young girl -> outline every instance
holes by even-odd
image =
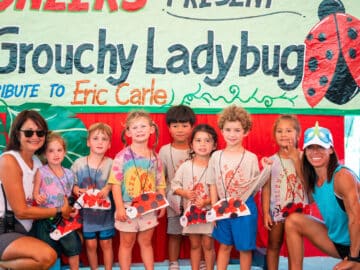
[[[50,133],[47,138],[47,145],[45,151],[45,156],[47,164],[39,168],[35,176],[33,196],[38,205],[49,208],[54,207],[61,207],[64,203],[64,196],[71,196],[74,180],[74,174],[68,169],[61,166],[66,153],[66,145],[64,140],[58,133]],[[50,229],[54,226],[53,219],[43,219],[35,222],[37,237],[46,242],[56,250],[59,257],[62,253],[69,258],[69,265],[71,270],[79,269],[79,255],[81,252],[81,241],[78,233],[74,231],[64,236],[57,241],[50,238]]]
[[[124,270],[130,269],[132,258],[132,249],[137,239],[139,245],[143,262],[146,269],[154,269],[154,258],[152,244],[152,238],[154,230],[158,223],[157,217],[162,217],[165,213],[165,208],[161,209],[158,216],[155,211],[140,216],[133,219],[128,218],[126,214],[125,208],[131,205],[133,199],[145,192],[158,192],[165,196],[165,190],[166,186],[161,161],[153,149],[148,146],[150,136],[157,131],[157,127],[153,122],[149,114],[143,111],[130,112],[127,117],[126,122],[126,126],[122,134],[123,143],[126,145],[125,135],[131,139],[131,144],[118,153],[115,157],[109,179],[109,183],[112,184],[112,190],[116,209],[115,212],[115,228],[120,231],[120,243],[118,256],[120,268]],[[154,147],[158,144],[155,142]]]
[[[174,193],[184,198],[183,205],[185,210],[190,204],[195,205],[198,209],[208,208],[211,204],[208,186],[205,181],[208,173],[207,168],[211,153],[216,149],[217,141],[217,135],[215,130],[210,126],[202,123],[194,128],[190,138],[190,144],[191,148],[190,157],[191,159],[182,164],[178,169],[172,182],[171,189]],[[213,269],[215,256],[213,242],[211,235],[213,228],[212,223],[201,223],[187,226],[183,228],[183,234],[188,234],[190,239],[191,249],[190,256],[192,269],[199,269],[202,251],[203,249],[206,265],[206,269]]]
[[[88,156],[77,159],[74,163],[71,168],[75,175],[75,182],[73,190],[74,194],[78,196],[92,188],[99,190],[98,197],[107,198],[112,186],[107,184],[113,160],[105,155],[111,144],[112,130],[110,126],[104,123],[99,122],[91,125],[88,130],[87,145],[91,151]],[[113,257],[112,238],[115,234],[114,225],[114,214],[112,209],[103,209],[83,208],[81,212],[83,220],[83,236],[85,240],[86,250],[89,263],[91,270],[98,269],[98,239],[103,255],[104,269],[108,270],[112,269],[113,261]]]
[[[299,176],[300,174],[300,164],[301,152],[297,149],[301,131],[300,124],[296,116],[292,115],[281,115],[276,120],[273,127],[273,135],[278,146],[278,152],[270,157],[273,162],[271,173],[271,177],[263,187],[262,192],[262,205],[264,216],[264,225],[269,231],[268,237],[267,258],[267,266],[269,270],[277,270],[279,263],[279,255],[284,236],[284,222],[286,217],[289,213],[289,206],[300,205],[300,203],[305,206],[308,202],[302,181]]]
[[[209,163],[209,177],[207,181],[210,186],[211,203],[215,204],[219,198],[224,199],[232,197],[241,199],[253,183],[255,183],[259,174],[259,169],[257,156],[244,148],[243,143],[244,138],[248,135],[252,125],[250,114],[244,109],[234,105],[224,109],[219,118],[218,125],[224,138],[226,145],[225,149],[214,152],[211,157]],[[249,209],[251,214],[246,216],[239,216],[235,218],[230,218],[218,220],[214,228],[212,236],[220,243],[217,256],[217,269],[222,270],[227,269],[231,251],[233,245],[240,253],[240,268],[243,270],[250,270],[252,262],[252,252],[256,247],[257,219],[257,208],[252,194],[245,202]]]

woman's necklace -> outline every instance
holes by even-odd
[[[204,175],[207,170],[208,166],[206,166],[201,174],[200,179],[199,177],[198,181],[195,182],[194,177],[194,160],[190,161],[192,162],[192,173],[193,187],[193,191],[195,187],[198,183],[200,183]]]
[[[63,174],[62,176],[58,176],[51,166],[48,163],[48,167],[57,180],[57,181],[60,185],[63,191],[63,194],[66,195],[66,190],[64,185],[61,180],[64,176],[66,180],[66,184],[67,183],[69,182],[66,174],[64,169],[63,168],[62,166],[61,169]]]
[[[242,156],[232,175],[228,182],[226,186],[225,185],[225,179],[223,178],[222,171],[221,167],[222,155],[224,151],[221,151],[219,159],[219,163],[220,173],[222,184],[224,189],[225,199],[227,199],[227,191],[231,183],[234,178],[236,173],[240,167],[241,164],[244,158],[245,153],[245,149],[242,154]]]
[[[141,179],[140,174],[137,167],[134,154],[130,146],[129,149],[133,160],[137,176],[138,176],[139,181],[141,188],[141,193],[145,192],[144,191],[145,185],[148,180],[149,172],[149,170],[151,166],[152,151],[150,151],[149,160],[148,167],[147,165],[146,171],[146,175],[145,181],[142,182],[142,177]]]
[[[95,170],[94,178],[92,178],[91,174],[91,170],[89,164],[89,156],[87,156],[87,160],[86,158],[87,164],[88,174],[89,178],[91,181],[91,187],[89,187],[94,189],[98,186],[96,185],[97,183],[97,175],[103,161],[105,157],[104,155],[98,164]]]

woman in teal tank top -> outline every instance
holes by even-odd
[[[333,269],[360,269],[360,202],[359,198],[360,190],[360,185],[359,178],[349,169],[339,164],[335,150],[331,133],[328,129],[321,127],[316,123],[315,127],[310,128],[305,131],[304,138],[304,154],[302,158],[302,169],[303,177],[309,196],[317,205],[320,211],[323,220],[300,213],[296,213],[288,217],[285,222],[286,240],[289,253],[290,269],[295,270],[302,269],[303,257],[303,238],[306,237],[315,246],[328,255],[342,260],[335,265]]]

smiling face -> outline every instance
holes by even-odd
[[[275,138],[276,142],[280,148],[285,148],[289,146],[297,147],[297,142],[299,138],[299,136],[294,126],[294,125],[293,121],[289,120],[282,120],[280,121],[279,121],[274,131],[275,135]]]
[[[227,146],[228,147],[237,147],[242,146],[243,140],[247,135],[248,133],[244,131],[244,130],[240,121],[226,121],[223,126],[222,133]]]
[[[126,131],[126,135],[132,139],[132,142],[139,143],[143,143],[148,141],[151,134],[155,133],[155,129],[154,127],[150,122],[148,118],[144,117],[138,117],[131,120]]]
[[[21,127],[21,128],[19,132],[19,139],[22,151],[27,151],[34,152],[41,148],[44,145],[45,141],[45,135],[40,137],[34,132],[31,137],[27,137],[25,136],[27,132],[25,131],[38,131],[42,130],[42,129],[38,127],[34,121],[30,119],[29,119],[24,122],[24,123]]]
[[[317,145],[313,144],[315,145],[309,145],[309,146],[305,148],[305,153],[306,157],[309,162],[314,168],[327,167],[329,163],[330,157],[334,150],[331,147],[327,149],[321,146]]]

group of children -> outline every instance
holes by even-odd
[[[45,156],[47,163],[37,173],[33,195],[37,204],[46,207],[61,207],[67,197],[73,196],[77,198],[90,189],[99,189],[98,196],[105,198],[112,197],[113,207],[109,210],[85,208],[79,210],[83,221],[82,233],[73,232],[56,241],[51,239],[48,233],[39,233],[38,237],[49,243],[59,254],[63,254],[69,258],[70,269],[78,269],[83,237],[90,267],[90,269],[98,269],[97,244],[101,247],[105,269],[112,269],[113,259],[112,239],[117,228],[120,235],[118,258],[121,269],[131,269],[133,245],[138,242],[143,263],[146,269],[154,269],[154,257],[152,243],[152,237],[159,218],[165,215],[165,208],[138,215],[134,218],[129,218],[127,210],[142,194],[153,193],[166,197],[169,205],[166,209],[167,223],[169,270],[179,269],[180,248],[184,235],[188,236],[190,241],[190,257],[192,269],[213,269],[216,261],[217,269],[226,269],[229,262],[231,250],[233,246],[240,252],[240,269],[250,269],[252,262],[252,252],[256,247],[257,221],[257,209],[253,194],[245,195],[251,185],[255,185],[260,175],[259,163],[256,155],[243,147],[243,141],[250,131],[252,126],[251,115],[244,109],[234,105],[225,108],[219,116],[218,125],[226,145],[224,149],[218,150],[218,134],[212,126],[207,124],[196,124],[196,116],[190,107],[179,105],[170,108],[166,114],[166,121],[172,142],[161,147],[159,153],[156,152],[159,130],[149,114],[143,111],[135,111],[128,114],[121,138],[124,147],[113,160],[105,155],[111,145],[112,129],[105,123],[95,123],[89,127],[87,145],[90,150],[89,155],[76,160],[70,169],[63,168],[61,164],[66,154],[66,146],[64,140],[57,134],[52,133],[48,136]],[[307,203],[299,168],[300,152],[297,148],[300,132],[299,122],[294,115],[282,115],[274,123],[273,134],[279,149],[272,157],[262,159],[262,166],[272,164],[270,173],[262,191],[262,206],[264,214],[264,223],[269,232],[269,238],[267,260],[268,269],[277,269],[279,253],[283,239],[285,215],[283,209],[291,203]],[[182,227],[180,219],[186,209],[190,206],[200,209],[209,210],[219,199],[242,198],[250,211],[249,215],[227,218],[213,222],[194,224]],[[41,220],[36,222],[40,232],[48,228],[53,220]],[[214,239],[220,244],[215,255]],[[154,133],[155,141],[150,147],[149,140]]]

